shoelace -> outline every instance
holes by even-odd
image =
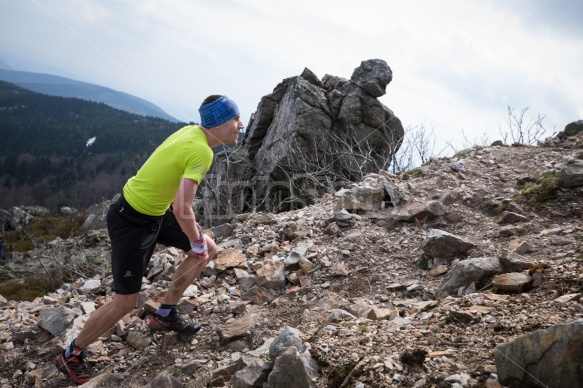
[[[90,377],[89,373],[87,373],[87,366],[85,361],[82,357],[78,356],[74,356],[68,359],[65,359],[65,361],[70,368],[74,371],[76,376],[81,378],[85,378]]]

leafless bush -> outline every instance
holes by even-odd
[[[508,137],[510,137],[513,143],[516,143],[526,145],[536,145],[538,140],[547,132],[543,125],[543,121],[546,115],[537,114],[537,116],[528,118],[526,116],[529,107],[522,108],[519,113],[516,113],[514,108],[507,104],[507,112],[505,118],[506,127],[504,129],[499,123],[499,131],[504,143],[508,144]]]
[[[435,127],[433,126],[429,132],[423,123],[419,125],[409,126],[405,131],[404,139],[402,139],[401,146],[395,154],[390,167],[391,172],[396,173],[410,170],[426,163],[433,157],[439,157],[445,150],[445,148],[436,153],[435,148],[436,144]]]
[[[296,204],[291,207],[302,207],[313,202],[324,193],[332,193],[352,182],[356,182],[362,179],[367,173],[377,173],[383,169],[387,170],[393,161],[393,157],[401,144],[402,139],[395,138],[390,134],[380,131],[364,133],[351,129],[343,133],[330,132],[325,139],[312,138],[308,141],[299,136],[286,143],[288,156],[279,163],[276,174],[280,178],[276,185],[271,185],[265,203],[270,211],[289,209],[289,204]]]

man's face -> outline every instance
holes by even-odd
[[[215,132],[220,143],[233,145],[237,144],[239,133],[244,127],[240,119],[240,116],[238,115],[226,122],[217,127],[218,131]]]

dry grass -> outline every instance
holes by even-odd
[[[65,239],[79,234],[81,226],[87,217],[87,213],[79,213],[72,215],[68,215],[52,214],[36,217],[21,230],[11,230],[5,231],[3,237],[6,242],[7,251],[25,252],[33,249],[36,245],[54,240],[58,237]]]
[[[0,283],[0,294],[8,300],[23,301],[31,301],[38,297],[43,296],[59,288],[61,284],[71,279],[64,279],[63,276],[55,271],[56,272],[28,275],[21,279],[13,279]]]

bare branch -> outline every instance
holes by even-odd
[[[519,113],[515,113],[514,108],[509,105],[507,107],[507,112],[504,120],[506,124],[506,128],[504,130],[499,124],[499,131],[505,143],[510,135],[512,142],[525,145],[536,145],[538,140],[547,132],[543,125],[543,120],[545,119],[546,115],[541,116],[540,114],[529,119],[526,116],[529,107],[522,108]]]

